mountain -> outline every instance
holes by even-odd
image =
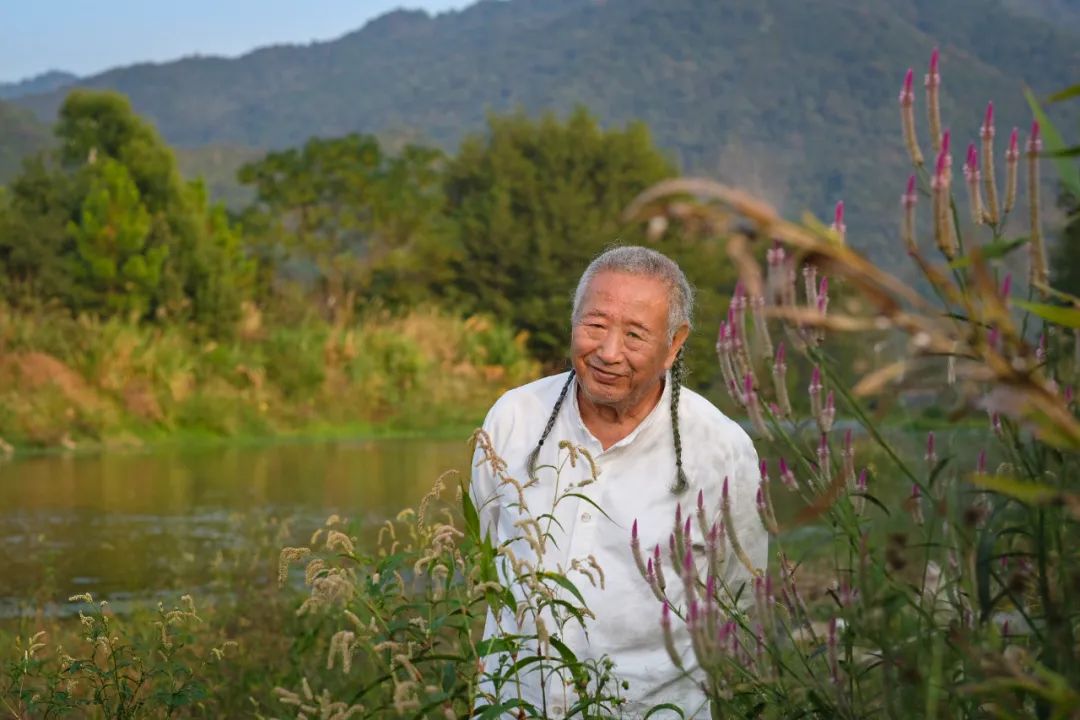
[[[24,96],[51,92],[74,84],[80,79],[76,75],[66,72],[53,70],[24,80],[12,83],[0,83],[0,99],[12,99]]]
[[[1080,28],[1051,18],[1067,17],[1076,0],[1039,0],[1036,9],[1017,10],[1017,0],[577,0],[487,0],[462,11],[433,16],[398,10],[332,42],[265,48],[236,59],[190,58],[171,63],[135,65],[80,80],[80,86],[116,89],[130,96],[136,110],[152,119],[169,141],[180,146],[279,147],[299,144],[311,135],[336,136],[354,131],[413,135],[452,148],[465,133],[483,130],[486,112],[514,109],[564,111],[583,103],[609,124],[640,118],[650,125],[658,142],[688,171],[718,176],[756,190],[792,214],[807,208],[826,216],[836,199],[849,205],[849,238],[883,237],[895,227],[895,206],[908,172],[900,138],[896,94],[907,66],[924,67],[933,46],[942,48],[944,114],[960,149],[974,138],[987,100],[995,100],[1002,142],[1010,125],[1026,126],[1031,118],[1021,92],[1026,85],[1043,94],[1074,83],[1080,64]],[[64,90],[18,99],[44,119],[54,117]],[[920,95],[920,134],[927,139]],[[903,254],[899,248],[877,248],[889,255]]]

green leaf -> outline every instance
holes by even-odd
[[[534,706],[518,697],[499,704],[482,708],[482,712],[476,716],[477,720],[493,720],[500,717],[505,711],[516,708],[523,708],[527,711],[535,716],[537,712]]]
[[[570,592],[584,606],[586,603],[584,597],[572,582],[564,576],[553,572],[540,572],[535,574],[541,578],[551,580]]]
[[[1012,304],[1033,314],[1047,321],[1061,326],[1075,329],[1080,328],[1080,308],[1062,306],[1037,303],[1013,299]]]
[[[587,686],[588,679],[587,674],[574,653],[559,638],[552,636],[549,640],[551,645],[557,649],[565,665],[570,671],[576,684],[580,686]]]
[[[1021,237],[1007,239],[1003,238],[983,246],[979,248],[982,258],[987,259],[995,259],[1003,257],[1014,250],[1023,246],[1028,243],[1029,239],[1026,235]],[[972,257],[968,254],[949,263],[949,268],[958,269],[966,267],[970,265],[972,261]]]
[[[1047,103],[1054,103],[1059,102],[1076,97],[1080,97],[1080,84],[1076,84],[1049,96],[1046,100]]]
[[[1025,95],[1031,108],[1039,123],[1047,151],[1057,152],[1067,148],[1061,136],[1044,111],[1030,89],[1025,89]],[[1053,158],[1062,182],[1074,195],[1080,196],[1080,167],[1063,157]]]
[[[671,703],[665,703],[657,705],[650,708],[648,712],[643,716],[643,720],[647,720],[656,713],[665,710],[671,711],[677,714],[679,718],[685,718],[684,711],[679,707]]]
[[[517,649],[517,636],[504,636],[502,637],[495,637],[484,640],[477,644],[477,656],[482,657],[492,654],[502,652],[508,652]]]
[[[1074,147],[1065,148],[1060,150],[1043,152],[1043,155],[1049,157],[1073,157],[1080,156],[1080,146],[1072,146]]]
[[[1056,500],[1059,496],[1058,491],[1051,487],[1043,484],[1022,481],[1013,477],[993,475],[975,475],[971,477],[972,483],[979,487],[1013,498],[1026,504],[1037,505],[1045,504]]]
[[[612,518],[598,505],[591,499],[579,493],[567,493],[560,498],[575,497],[585,501],[599,512],[605,517],[613,522]]]

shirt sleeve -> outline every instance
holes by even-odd
[[[478,513],[481,537],[491,534],[493,543],[498,544],[497,532],[498,522],[503,502],[501,484],[495,463],[505,462],[503,455],[506,447],[506,441],[513,429],[513,416],[506,411],[505,403],[500,400],[489,411],[481,429],[484,437],[478,437],[473,457],[470,486],[470,496]],[[489,445],[485,449],[485,441]]]

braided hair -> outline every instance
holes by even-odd
[[[528,458],[527,467],[530,480],[535,479],[536,465],[541,449],[552,430],[555,422],[563,404],[569,389],[573,382],[575,375],[575,371],[571,369],[557,399],[553,409],[548,419],[542,434],[536,446],[530,454]]]
[[[676,479],[672,489],[672,494],[681,495],[688,487],[688,480],[683,467],[682,442],[679,424],[679,408],[682,383],[686,373],[684,358],[685,346],[679,349],[671,369],[671,404],[670,409],[676,465]]]

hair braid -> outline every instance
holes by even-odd
[[[685,373],[685,366],[683,356],[683,348],[679,349],[671,369],[671,414],[676,466],[676,480],[672,490],[673,494],[678,495],[684,492],[688,487],[688,480],[683,468],[682,445],[679,423],[679,410],[681,386]]]
[[[533,479],[535,475],[536,465],[540,451],[545,441],[552,430],[556,419],[575,376],[575,371],[570,369],[567,379],[562,388],[557,400],[549,417],[544,430],[536,446],[529,456],[527,466],[529,478]]]

